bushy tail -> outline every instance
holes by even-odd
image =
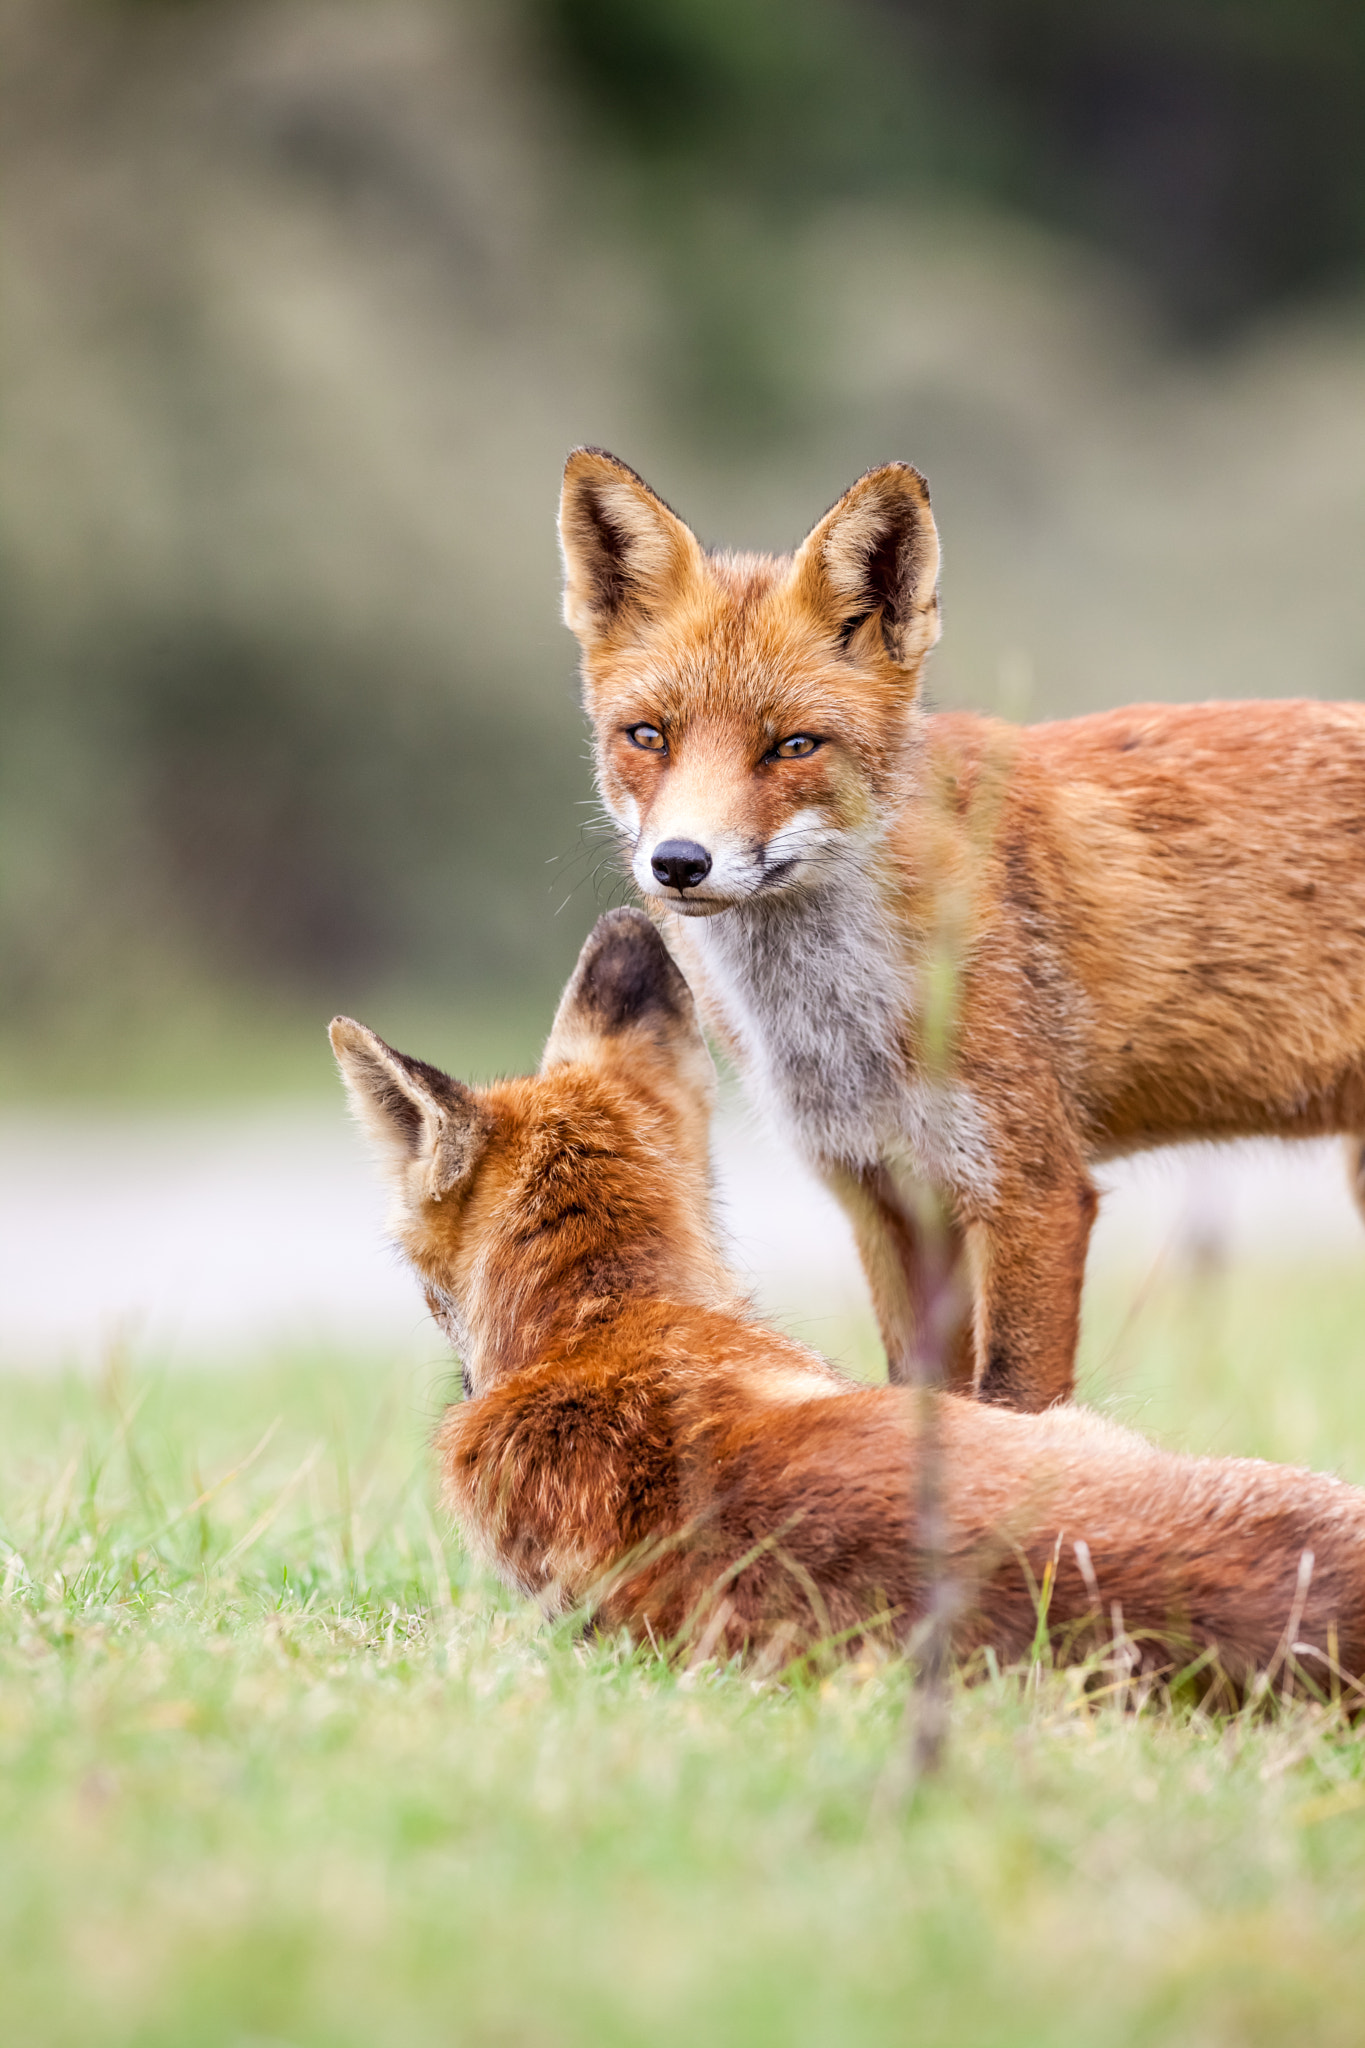
[[[1365,1217],[1365,1137],[1352,1137],[1347,1140],[1348,1172],[1352,1193],[1363,1217]]]

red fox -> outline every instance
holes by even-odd
[[[751,1651],[777,1663],[821,1643],[850,1646],[874,1632],[904,1639],[926,1607],[926,1562],[916,1543],[916,1459],[925,1417],[936,1418],[959,1651],[990,1645],[1002,1660],[1026,1654],[1039,1625],[1035,1588],[1049,1588],[1047,1618],[1062,1654],[1081,1655],[1107,1641],[1120,1611],[1128,1652],[1156,1671],[1208,1654],[1238,1690],[1266,1669],[1326,1683],[1365,1672],[1365,1494],[1336,1480],[1253,1461],[1174,1456],[1075,1406],[1027,1416],[957,1395],[858,1385],[800,1344],[756,1322],[738,1297],[714,1233],[707,1148],[714,1075],[689,990],[649,918],[621,909],[599,920],[561,1001],[538,1076],[472,1090],[341,1017],[330,1034],[353,1103],[388,1165],[395,1235],[463,1364],[466,1399],[448,1409],[438,1437],[447,1500],[471,1547],[512,1586],[553,1612],[588,1607],[604,1626],[698,1654]]]
[[[627,847],[635,885],[660,918],[713,1029],[851,1217],[894,1379],[910,1378],[931,1284],[918,1190],[937,1189],[955,1259],[965,1257],[975,1303],[951,1353],[951,1381],[997,1403],[1042,1409],[1072,1392],[1085,1252],[1097,1208],[1095,1163],[1180,1139],[1347,1134],[1356,1195],[1365,1208],[1365,705],[1297,702],[1142,707],[1027,728],[921,708],[920,674],[939,633],[938,541],[924,478],[904,463],[873,469],[850,488],[790,558],[708,552],[636,474],[606,452],[580,448],[567,461],[560,515],[567,622],[578,637],[601,796]],[[931,998],[947,945],[953,980],[949,1057],[935,1053]]]

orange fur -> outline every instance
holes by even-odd
[[[394,1232],[464,1361],[467,1399],[448,1410],[438,1438],[447,1499],[470,1545],[509,1583],[553,1612],[582,1608],[657,1644],[759,1651],[772,1663],[826,1640],[852,1646],[873,1632],[904,1640],[925,1608],[926,1574],[914,1513],[923,1422],[932,1416],[941,1447],[957,1648],[1026,1652],[1038,1624],[1033,1588],[1052,1578],[1048,1619],[1061,1653],[1083,1655],[1119,1629],[1148,1670],[1168,1669],[1209,1652],[1234,1688],[1278,1666],[1288,1682],[1324,1678],[1330,1642],[1348,1679],[1365,1672],[1365,1495],[1332,1479],[1249,1461],[1175,1457],[1076,1407],[1027,1416],[952,1395],[858,1386],[803,1346],[754,1321],[724,1267],[712,1223],[707,1138],[713,1079],[690,994],[648,919],[621,910],[599,921],[562,1002],[538,1077],[471,1091],[340,1018],[331,1034],[352,1098],[385,1154],[395,1194]]]
[[[580,638],[600,789],[631,853],[633,874],[715,1028],[770,1108],[849,1210],[895,1378],[910,1378],[930,1290],[915,1188],[927,1182],[942,1195],[948,1233],[968,1253],[976,1300],[957,1375],[993,1400],[1036,1409],[1070,1394],[1096,1162],[1181,1139],[1347,1134],[1357,1195],[1365,1209],[1365,705],[1294,703],[1146,706],[1030,728],[920,708],[920,671],[937,634],[937,540],[924,480],[901,464],[868,473],[816,527],[793,558],[709,554],[639,478],[599,450],[570,457],[561,512],[568,620]],[[792,759],[776,751],[785,736],[806,736]],[[684,871],[660,856],[680,847],[694,864]]]

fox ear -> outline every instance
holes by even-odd
[[[337,1017],[329,1027],[329,1035],[353,1109],[406,1189],[412,1187],[410,1168],[418,1168],[417,1191],[422,1198],[438,1201],[469,1176],[482,1148],[486,1121],[472,1092],[436,1068],[395,1051],[366,1027],[349,1018]]]
[[[542,1060],[541,1073],[560,1065],[594,1060],[607,1045],[628,1045],[633,1052],[653,1047],[686,1065],[697,1055],[705,1065],[708,1089],[712,1071],[691,991],[650,919],[638,909],[622,908],[604,914],[591,931],[560,1002]]]
[[[662,606],[701,562],[702,550],[692,533],[628,466],[602,450],[583,447],[572,452],[565,467],[559,518],[559,532],[565,571],[564,618],[585,648],[614,633],[619,627]]]
[[[797,554],[793,573],[797,589],[838,635],[841,645],[853,652],[862,628],[879,634],[882,647],[898,667],[915,668],[938,640],[940,629],[938,598],[939,545],[926,480],[910,464],[892,463],[865,473],[811,531]]]

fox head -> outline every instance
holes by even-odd
[[[619,909],[602,917],[590,935],[558,1008],[538,1076],[474,1089],[395,1049],[351,1018],[333,1020],[330,1038],[355,1112],[375,1143],[394,1197],[390,1229],[423,1285],[428,1305],[463,1361],[467,1393],[477,1394],[556,1344],[574,1343],[635,1295],[716,1304],[733,1301],[735,1289],[715,1247],[707,1140],[715,1076],[686,983],[645,914]]]
[[[847,846],[875,835],[914,737],[921,669],[938,636],[938,543],[925,479],[908,464],[888,464],[859,478],[790,557],[706,553],[690,530],[630,468],[602,450],[578,449],[566,465],[560,515],[567,622],[580,641],[586,706],[595,728],[598,782],[605,805],[630,845],[633,877],[642,894],[688,916],[710,916],[747,901],[809,886],[834,866]]]

